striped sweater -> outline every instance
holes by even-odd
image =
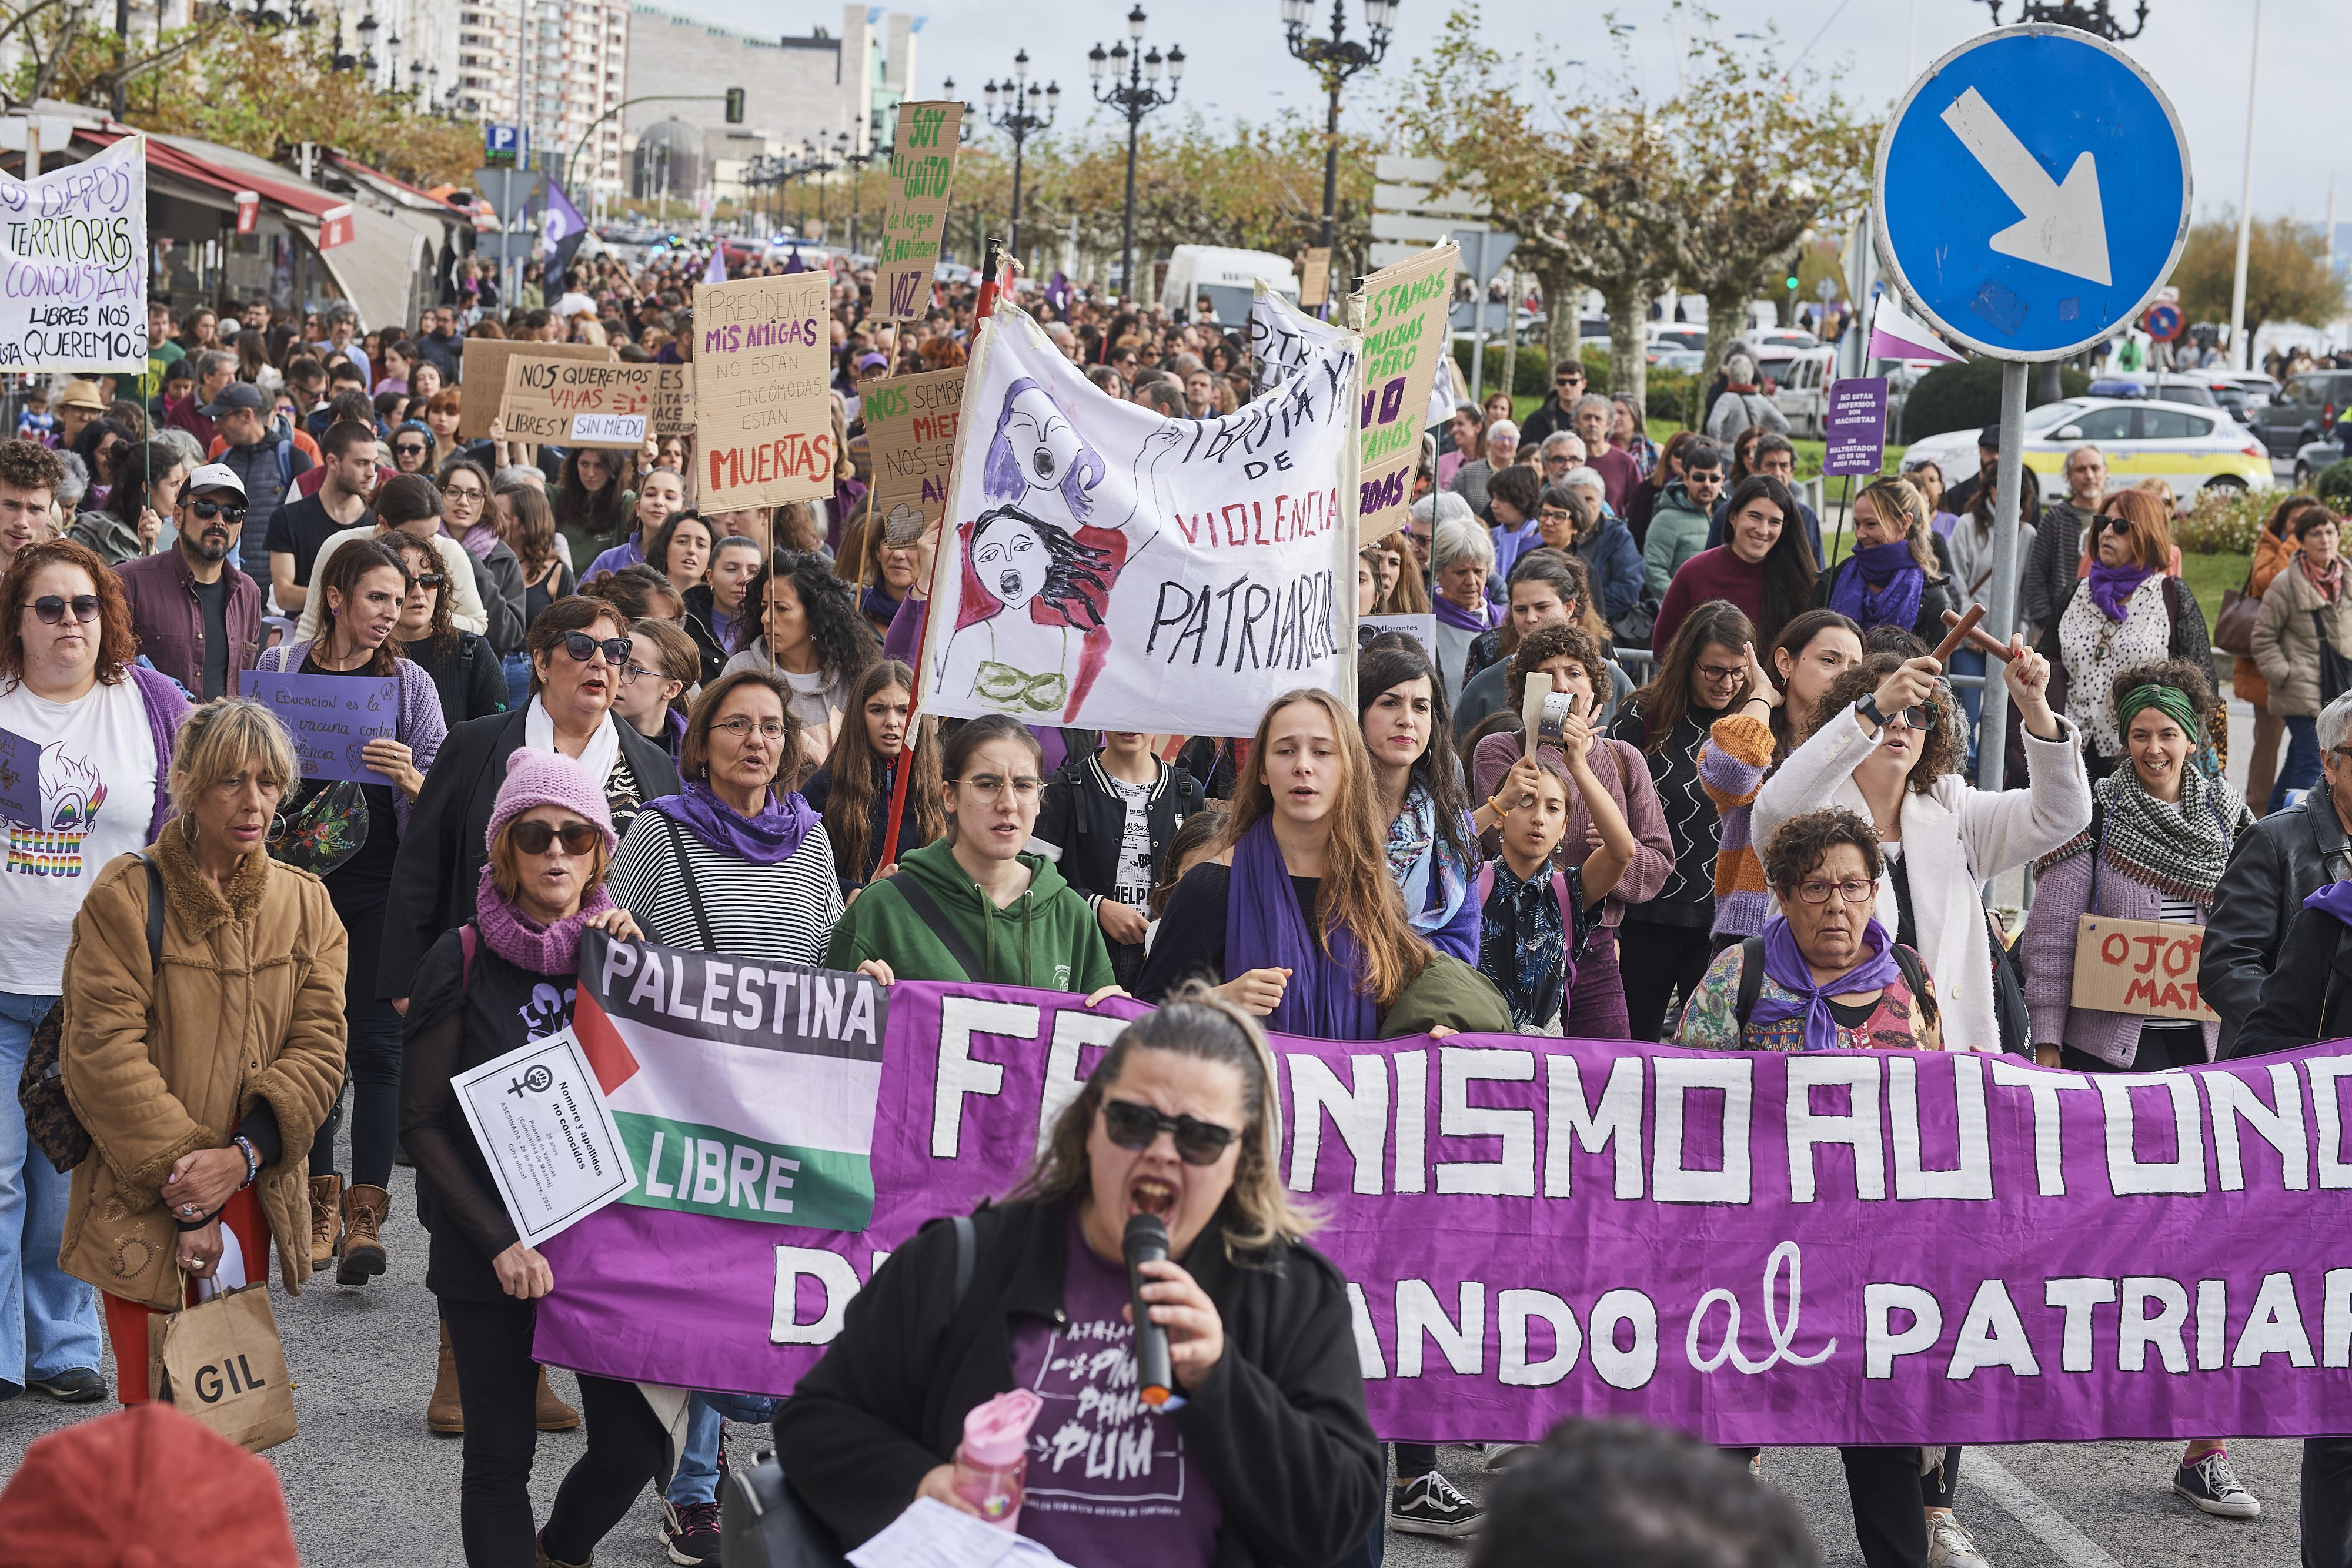
[[[1715,722],[1697,758],[1698,779],[1721,818],[1721,836],[1715,873],[1716,910],[1712,931],[1716,936],[1761,935],[1769,911],[1769,893],[1751,833],[1752,808],[1775,759],[1775,740],[1768,723],[1737,713]]]

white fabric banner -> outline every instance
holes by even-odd
[[[1349,695],[1357,542],[1354,402],[1360,394],[1357,337],[1348,332],[1309,357],[1294,381],[1224,417],[1170,420],[1095,389],[1018,308],[1000,302],[968,367],[948,516],[952,532],[936,558],[924,648],[924,710],[950,717],[1004,712],[1036,726],[1219,736],[1248,735],[1271,697],[1301,685]]]
[[[1293,377],[1318,350],[1341,343],[1349,335],[1343,328],[1318,320],[1266,287],[1262,278],[1255,284],[1247,336],[1253,357],[1253,392],[1258,396]]]
[[[11,371],[76,371],[144,374],[147,369],[147,246],[145,139],[128,135],[89,159],[25,182],[0,173],[0,369]]]

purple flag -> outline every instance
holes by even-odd
[[[1638,1416],[1723,1445],[1969,1443],[2337,1432],[2352,1351],[2352,1257],[2337,1194],[2352,1186],[2342,1102],[2352,1055],[2334,1047],[2159,1074],[2099,1077],[1967,1052],[1719,1053],[1511,1035],[1335,1043],[1273,1038],[1286,1117],[1275,1169],[1325,1220],[1312,1240],[1351,1281],[1356,1346],[1374,1428],[1392,1439],[1531,1439],[1567,1416]],[[625,1198],[546,1244],[558,1286],[539,1306],[537,1357],[575,1369],[675,1385],[783,1394],[814,1361],[877,1260],[929,1220],[1013,1189],[1051,1123],[1138,1005],[1007,988],[905,982],[889,988],[870,1146],[872,1218],[862,1231],[813,1229],[728,1206],[762,1205],[768,1155],[751,1134],[698,1129],[690,1155],[669,1148],[649,1167],[705,1212]],[[670,988],[638,1004],[689,1031],[693,1017],[758,1020],[761,990],[723,990],[761,972],[690,955],[643,967]],[[782,1050],[739,1044],[751,1066],[719,1094],[669,1090],[681,1103],[802,1105]],[[670,1054],[638,1043],[632,1071],[679,1072]],[[605,990],[583,969],[580,1012]]]
[[[714,285],[729,281],[723,240],[715,242],[706,272],[704,282]]]

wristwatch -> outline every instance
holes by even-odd
[[[1882,728],[1885,726],[1886,716],[1874,701],[1874,693],[1865,695],[1857,701],[1854,710],[1858,717],[1873,727]]]

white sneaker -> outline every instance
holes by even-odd
[[[1951,1514],[1937,1513],[1928,1515],[1928,1568],[1989,1568],[1986,1561],[1977,1550],[1970,1535]]]

